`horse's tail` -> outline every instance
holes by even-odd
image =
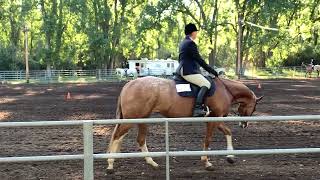
[[[117,106],[116,115],[116,119],[123,119],[123,117],[121,105],[121,94],[118,98]],[[114,139],[115,134],[120,125],[121,124],[116,124],[116,125],[113,131],[109,145],[108,153],[109,151],[110,153],[110,146],[111,146]]]
[[[116,115],[116,119],[123,119],[123,117],[121,105],[121,94],[118,98],[117,106]]]

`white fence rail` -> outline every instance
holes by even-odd
[[[253,121],[288,121],[301,120],[305,121],[316,120],[320,120],[320,115],[303,115],[299,116],[266,116],[244,117],[218,117],[196,118],[166,118],[132,119],[125,119],[95,120],[71,121],[50,121],[28,122],[4,122],[0,123],[0,128],[7,127],[7,128],[14,127],[27,127],[50,126],[76,126],[83,125],[83,141],[84,150],[83,154],[71,155],[41,156],[17,157],[0,157],[0,163],[13,162],[47,161],[76,160],[84,160],[84,180],[90,180],[94,179],[94,172],[93,163],[94,159],[119,158],[146,157],[146,156],[155,157],[166,157],[166,179],[169,180],[170,176],[169,165],[169,156],[190,156],[213,155],[241,155],[264,154],[279,154],[302,153],[320,153],[320,148],[306,148],[284,149],[269,149],[247,150],[229,150],[207,151],[170,151],[169,146],[169,135],[168,133],[169,123],[196,122],[216,122]],[[93,154],[93,126],[96,125],[119,124],[117,123],[165,123],[165,138],[166,150],[165,152],[131,153],[120,153],[98,154]]]
[[[129,79],[136,78],[136,77],[129,75],[125,77],[118,74],[115,69],[98,69],[94,70],[49,70],[51,71],[43,70],[30,70],[30,80],[38,81],[43,82],[53,82],[66,79],[70,79],[89,78],[92,80],[102,81],[104,80],[116,82]],[[305,68],[301,66],[292,66],[290,67],[284,67],[262,68],[254,68],[244,69],[243,72],[242,78],[259,78],[257,79],[264,78],[305,78]],[[25,71],[0,71],[0,81],[14,81],[25,80],[26,76]],[[145,76],[149,75],[165,77],[171,77],[162,69],[152,69],[148,71],[146,70],[141,70],[141,76]],[[312,77],[316,77],[317,73],[313,71]],[[226,74],[231,74],[235,73],[230,70]]]
[[[70,80],[75,80],[83,78],[84,79],[88,79],[88,81],[106,81],[117,82],[125,80],[132,79],[136,78],[136,76],[130,74],[126,75],[117,74],[116,69],[98,69],[96,70],[49,70],[51,71],[43,70],[31,70],[29,73],[29,80],[39,82],[62,82]],[[0,71],[0,82],[9,81],[22,81],[26,79],[26,75],[25,71]],[[164,70],[153,69],[148,72],[144,72],[138,75],[141,76],[146,76],[150,75],[154,76],[169,77]]]
[[[29,78],[30,80],[41,81],[56,81],[60,79],[61,78],[93,78],[97,80],[119,80],[119,78],[116,74],[116,71],[112,69],[108,70],[109,69],[98,69],[96,70],[49,70],[51,71],[45,70],[31,70],[29,73]],[[26,79],[26,75],[25,71],[0,71],[0,81],[13,81],[24,80]]]
[[[256,79],[266,78],[270,79],[271,78],[277,79],[278,78],[305,78],[306,72],[306,71],[305,67],[299,66],[291,66],[289,67],[274,67],[270,68],[262,67],[264,68],[257,67],[245,69],[244,68],[242,77],[243,76],[250,78],[258,78]],[[312,74],[312,77],[317,77],[317,73],[315,70]]]

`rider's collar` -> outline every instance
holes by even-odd
[[[192,37],[188,35],[187,36],[190,40],[194,41],[194,39],[192,39]]]

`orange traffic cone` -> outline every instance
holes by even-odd
[[[68,92],[65,98],[65,100],[71,100],[71,96],[70,92]]]

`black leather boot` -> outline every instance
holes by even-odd
[[[209,89],[208,88],[204,86],[203,88],[202,86],[198,94],[196,99],[194,108],[193,113],[193,117],[203,117],[207,114],[206,113],[205,109],[203,105],[204,101],[204,98],[207,93]]]

